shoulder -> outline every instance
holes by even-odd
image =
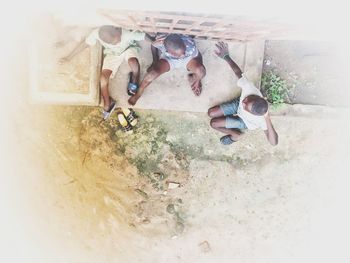
[[[85,40],[86,44],[91,45],[95,45],[97,40],[99,40],[99,28],[96,28],[92,30],[86,38]]]
[[[238,78],[237,84],[239,87],[244,88],[249,87],[257,89],[253,83],[249,80],[246,78],[244,74],[242,74],[242,76],[239,80]]]

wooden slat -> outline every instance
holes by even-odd
[[[173,21],[170,26],[170,30],[174,30],[173,29],[178,22],[179,21],[181,21],[177,19],[173,19]]]
[[[158,12],[124,11],[114,11],[102,10],[101,13],[115,24],[130,29],[135,29],[145,31],[152,33],[162,32],[167,33],[171,33],[190,34],[201,38],[214,39],[232,39],[240,41],[258,39],[269,36],[275,29],[281,30],[287,28],[279,23],[274,25],[270,21],[262,20],[256,20],[239,17],[231,18],[226,16],[219,18],[203,16],[180,15],[176,14],[169,14]],[[182,20],[192,22],[188,24],[178,24]],[[123,20],[123,17],[126,17],[130,24],[126,24]],[[213,23],[213,26],[204,25],[207,23]],[[170,20],[168,21],[158,21],[160,20]],[[147,22],[146,17],[150,19]]]
[[[144,30],[140,27],[140,25],[139,24],[132,15],[128,15],[128,17],[133,24],[134,24],[137,29],[137,30],[142,31]]]

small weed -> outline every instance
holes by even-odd
[[[277,106],[281,104],[289,101],[287,84],[285,80],[282,79],[277,75],[271,71],[262,74],[262,89],[266,96],[268,101],[274,105],[275,106]]]

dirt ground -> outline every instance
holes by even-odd
[[[31,241],[27,249],[32,248],[30,258],[39,262],[47,260],[46,256],[54,255],[50,262],[213,262],[301,262],[314,257],[315,250],[325,259],[334,258],[333,251],[329,245],[335,233],[326,228],[331,220],[329,213],[336,201],[337,184],[346,173],[344,164],[350,157],[347,147],[349,140],[346,130],[336,128],[342,125],[341,115],[324,117],[274,116],[273,120],[280,137],[280,144],[276,147],[269,146],[262,132],[248,132],[242,141],[228,147],[219,144],[219,134],[210,129],[208,117],[204,114],[156,111],[139,111],[140,122],[134,134],[128,136],[121,132],[113,119],[108,122],[100,123],[100,109],[91,107],[66,107],[30,106],[23,104],[21,110],[28,114],[17,118],[11,128],[17,146],[12,149],[16,157],[16,165],[13,169],[17,192],[18,221],[24,223],[17,226],[17,230]],[[180,183],[178,188],[168,189],[168,182]],[[16,241],[18,248],[25,239],[20,239]],[[27,255],[25,250],[13,258]],[[320,252],[325,245],[328,249]]]

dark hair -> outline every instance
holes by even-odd
[[[251,100],[252,106],[251,110],[254,115],[259,115],[259,116],[263,115],[267,112],[268,108],[268,104],[266,100],[263,98],[259,96],[255,95],[249,95],[248,98],[250,102]]]
[[[116,27],[111,25],[105,25],[100,27],[98,32],[99,36],[100,39],[107,43],[111,43],[113,39],[114,38],[115,38],[117,32],[121,32],[121,28]]]
[[[170,34],[165,38],[164,43],[164,45],[167,51],[168,50],[175,50],[173,51],[181,50],[185,51],[186,49],[186,47],[180,35],[178,34]]]

